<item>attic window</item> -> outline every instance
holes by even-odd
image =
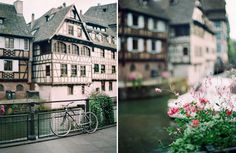
[[[108,10],[105,8],[103,8],[103,12],[106,12]]]
[[[47,23],[49,21],[54,17],[55,13],[54,13],[50,15],[47,15],[45,16],[46,20]]]

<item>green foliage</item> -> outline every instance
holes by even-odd
[[[104,94],[95,92],[97,93],[92,93],[90,97],[88,98],[90,99],[89,102],[90,111],[94,113],[97,117],[98,118],[99,126],[109,125],[114,123],[114,119],[113,104],[112,99],[108,96]]]
[[[211,109],[207,109],[203,110],[197,107],[196,103],[191,103],[190,108],[196,108],[196,112],[195,112],[190,116],[186,115],[188,110],[184,108],[179,108],[179,113],[184,118],[176,119],[177,127],[175,128],[168,128],[169,135],[174,135],[176,139],[173,143],[170,144],[170,148],[169,152],[172,153],[178,152],[177,153],[191,152],[202,151],[206,150],[206,146],[211,146],[217,150],[219,150],[230,147],[236,146],[236,125],[235,120],[236,116],[236,112],[233,112],[227,109],[222,109],[221,111],[217,112]],[[194,125],[194,121],[199,121],[196,123]]]

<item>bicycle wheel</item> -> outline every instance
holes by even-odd
[[[85,113],[84,118],[84,124],[83,122],[84,126],[83,127],[86,132],[89,133],[94,133],[97,129],[98,125],[98,121],[97,117],[94,113],[90,112],[86,112],[88,113]]]
[[[71,127],[71,123],[69,119],[68,119],[66,114],[64,113],[56,113],[52,115],[50,127],[52,132],[57,136],[62,137],[68,135],[69,131],[70,133]]]

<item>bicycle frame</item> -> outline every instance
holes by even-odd
[[[63,117],[63,122],[64,122],[66,118],[70,118],[73,123],[75,123],[76,127],[77,128],[81,127],[81,126],[89,124],[89,122],[85,123],[81,123],[81,116],[85,115],[84,111],[83,113],[79,112],[78,117],[79,121],[77,122],[74,118],[73,116],[76,116],[76,113],[70,108],[65,108],[65,113]],[[70,113],[71,111],[73,114],[72,116]],[[81,108],[80,110],[82,110]]]

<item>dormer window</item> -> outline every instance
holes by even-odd
[[[49,15],[46,15],[45,18],[46,18],[46,22],[50,21],[49,20]]]
[[[47,23],[49,21],[54,17],[55,13],[48,15],[45,16],[46,20]]]
[[[103,8],[103,12],[106,12],[108,10],[105,8]]]

